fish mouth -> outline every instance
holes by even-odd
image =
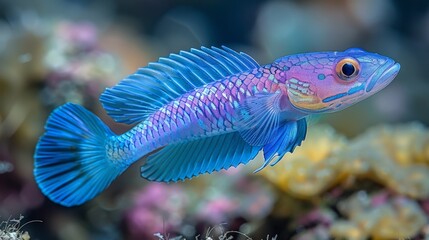
[[[400,64],[391,59],[389,59],[386,63],[376,70],[371,76],[368,82],[368,84],[365,91],[368,92],[372,91],[374,93],[379,91],[385,87],[392,82],[399,72],[400,68]]]

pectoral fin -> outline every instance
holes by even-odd
[[[265,161],[263,165],[254,172],[258,172],[271,163],[271,166],[273,166],[280,161],[287,152],[293,152],[296,146],[300,146],[306,135],[307,127],[306,119],[301,119],[297,121],[288,122],[281,125],[272,137],[271,141],[263,147]],[[272,162],[275,157],[278,158]]]
[[[239,131],[243,139],[249,144],[253,146],[262,146],[268,143],[279,126],[281,106],[280,103],[283,95],[279,92],[277,93],[259,93],[246,99],[243,105],[239,110],[240,117],[239,120],[239,125],[242,130]]]

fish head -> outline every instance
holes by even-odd
[[[322,52],[296,55],[279,59],[278,63],[284,68],[285,84],[289,100],[293,107],[307,114],[316,113],[336,112],[352,105],[376,93],[388,85],[396,76],[400,69],[400,64],[388,57],[373,53],[368,52],[354,47],[343,52]]]

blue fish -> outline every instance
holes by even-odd
[[[169,55],[138,70],[102,94],[100,100],[108,114],[117,122],[136,125],[130,130],[120,135],[115,134],[95,115],[79,105],[68,103],[54,110],[47,121],[44,135],[40,138],[35,151],[34,177],[42,192],[51,200],[65,206],[73,206],[82,204],[98,195],[118,176],[132,164],[143,157],[147,157],[141,168],[141,177],[152,181],[174,182],[248,163],[262,150],[265,161],[257,171],[268,165],[275,165],[287,152],[291,152],[304,140],[307,128],[306,117],[312,114],[338,111],[366,98],[387,86],[399,72],[400,65],[390,58],[358,49],[349,49],[343,52],[323,52],[299,54],[283,57],[269,64],[261,66],[247,54],[237,52],[226,47],[202,48]]]

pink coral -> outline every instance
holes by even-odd
[[[131,236],[137,239],[145,239],[157,232],[171,232],[177,230],[184,220],[185,216],[185,211],[189,200],[183,189],[176,185],[169,185],[162,183],[150,183],[140,192],[135,196],[133,205],[126,215],[127,226]]]

